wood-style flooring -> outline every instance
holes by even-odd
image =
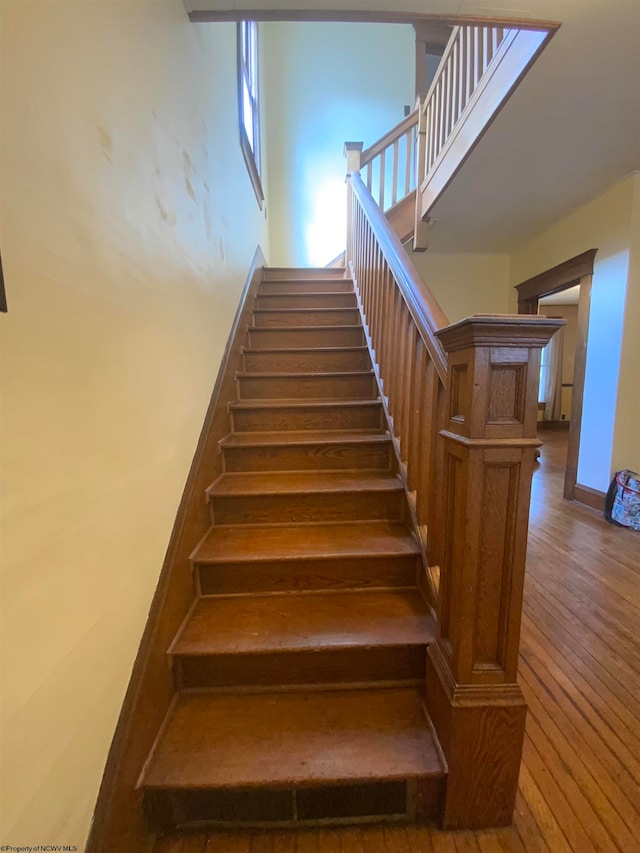
[[[561,499],[567,433],[546,431],[539,468],[534,476],[521,645],[520,682],[529,706],[520,785],[512,828],[478,832],[442,832],[429,827],[355,827],[339,829],[252,831],[228,834],[206,832],[161,839],[155,853],[409,853],[531,851],[542,853],[609,851],[640,852],[640,534],[608,525],[597,511]]]

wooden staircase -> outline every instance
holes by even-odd
[[[338,268],[323,270],[264,269],[236,379],[237,399],[228,406],[229,433],[219,443],[223,472],[206,490],[212,525],[191,556],[196,599],[167,652],[175,678],[176,695],[138,782],[151,827],[160,831],[206,822],[221,826],[436,818],[446,777],[446,766],[424,706],[427,645],[435,638],[435,623],[416,583],[423,568],[420,546],[412,528],[406,492],[372,366],[353,285]]]

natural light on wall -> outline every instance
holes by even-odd
[[[346,227],[346,186],[344,180],[326,179],[321,183],[311,180],[309,190],[309,212],[305,226],[304,240],[306,257],[311,266],[324,266],[344,250]]]

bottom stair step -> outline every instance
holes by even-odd
[[[233,822],[288,822],[334,818],[355,819],[373,815],[392,815],[409,818],[435,816],[446,770],[422,702],[422,691],[413,688],[371,689],[243,694],[180,694],[169,715],[138,785],[146,791],[147,811],[155,825],[162,828],[192,821]],[[375,789],[385,785],[381,798]],[[302,801],[302,815],[295,801]]]

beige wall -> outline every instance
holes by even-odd
[[[435,296],[451,324],[475,313],[508,313],[509,255],[496,254],[440,254],[428,251],[423,253],[410,253],[412,261]]]
[[[632,339],[637,333],[637,325],[630,324],[627,316],[623,341],[625,303],[636,305],[640,275],[634,274],[630,264],[632,246],[637,246],[637,231],[632,231],[632,214],[637,177],[632,175],[536,236],[511,257],[510,277],[512,286],[588,249],[597,248],[593,279],[578,477],[579,484],[606,491],[612,470],[620,463],[623,443],[631,448],[624,466],[631,467],[638,462],[638,444],[633,442],[630,419],[633,406],[637,407],[637,342]],[[515,309],[515,291],[510,289],[511,306]]]
[[[612,471],[628,468],[640,473],[640,173],[636,173],[634,177],[631,228],[631,247],[629,263],[618,392],[612,462]]]
[[[190,26],[181,1],[2,2],[2,86],[1,237],[10,314],[0,317],[2,344],[2,775],[2,843],[75,844],[82,850],[108,748],[161,565],[173,520],[242,285],[258,242],[265,243],[265,228],[237,145],[234,25]]]
[[[270,226],[270,256],[274,264],[324,265],[344,249],[346,236],[346,211],[344,141],[351,140],[371,145],[403,118],[403,105],[413,105],[415,85],[415,33],[410,25],[341,24],[333,23],[269,23],[264,26],[263,57],[265,72],[264,97],[269,178],[267,203]]]

